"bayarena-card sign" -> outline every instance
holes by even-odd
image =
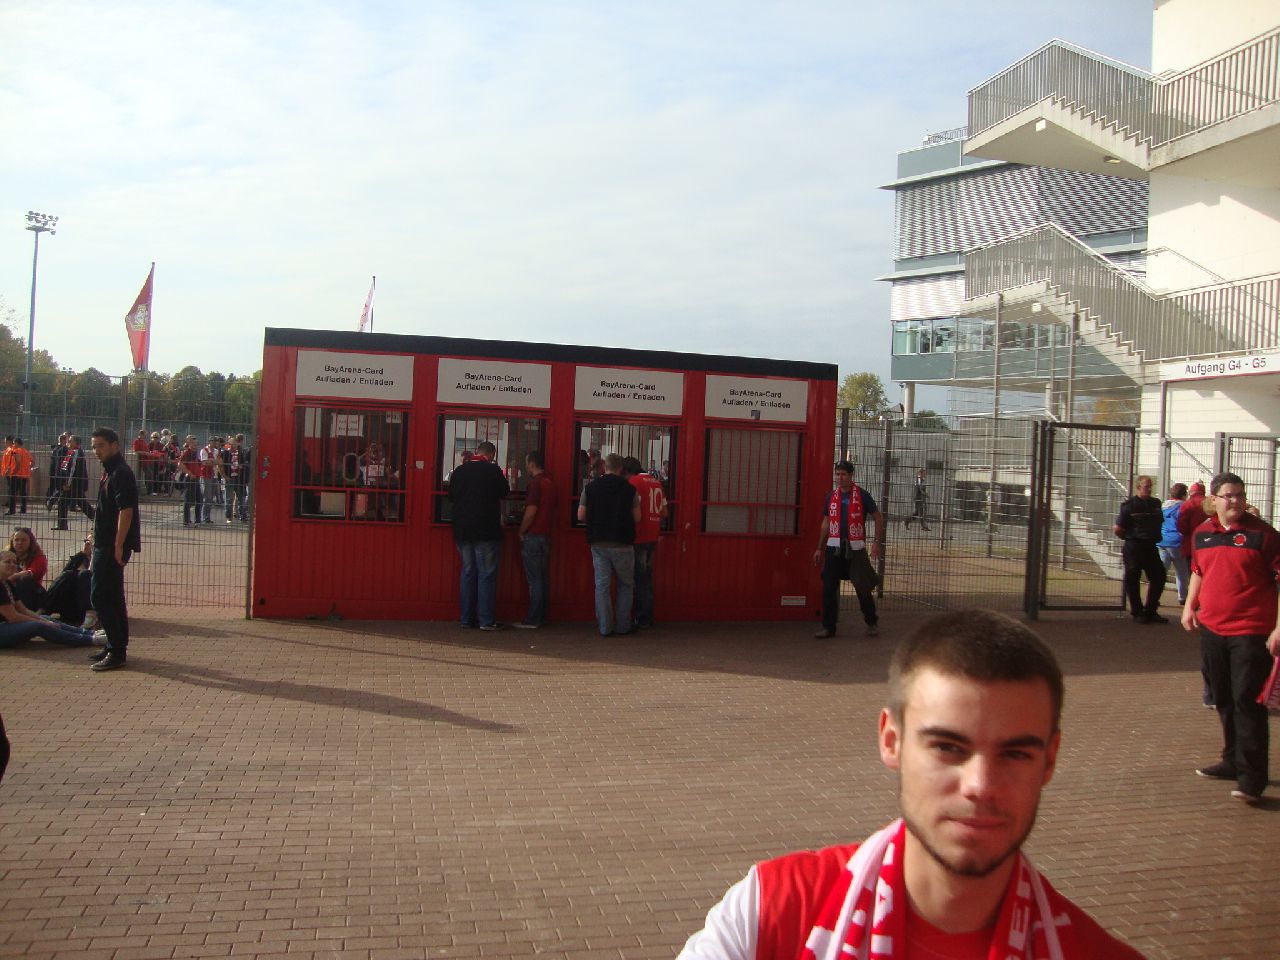
[[[829,364],[669,352],[472,339],[268,329],[265,340],[259,424],[252,604],[254,616],[457,620],[460,562],[452,531],[451,474],[490,441],[511,492],[497,505],[503,528],[498,593],[499,620],[522,619],[528,599],[518,534],[529,477],[527,454],[541,453],[556,496],[549,513],[551,621],[585,621],[593,619],[592,556],[575,512],[584,486],[601,475],[609,453],[631,458],[661,485],[668,506],[655,554],[655,619],[662,620],[800,619],[814,616],[820,584],[809,561],[814,532],[831,485],[837,370]]]

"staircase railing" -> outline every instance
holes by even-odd
[[[1174,294],[1159,295],[1053,223],[965,253],[966,296],[971,299],[1031,283],[1045,282],[1086,314],[1111,338],[1126,344],[1145,359],[1182,358],[1273,348],[1280,344],[1280,274],[1229,283],[1216,284]]]
[[[1058,101],[1141,143],[1158,146],[1280,100],[1280,28],[1274,29],[1178,73],[1156,78],[1148,72],[1069,43],[1055,39],[969,92],[969,131],[972,138],[1046,98]]]

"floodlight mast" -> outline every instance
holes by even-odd
[[[31,443],[31,398],[34,331],[36,311],[36,303],[39,239],[41,233],[55,234],[59,217],[28,210],[26,229],[34,233],[34,244],[28,336],[25,373],[23,385],[24,391],[22,427],[22,435],[25,443]]]

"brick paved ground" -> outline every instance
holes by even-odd
[[[0,790],[0,957],[671,957],[717,897],[754,860],[791,849],[864,836],[894,815],[893,780],[875,759],[874,726],[890,644],[918,618],[890,613],[881,638],[816,641],[804,625],[669,625],[637,638],[602,642],[582,623],[534,633],[478,634],[448,625],[244,622],[137,610],[129,670],[101,676],[88,671],[83,651],[29,647],[0,652],[0,698],[15,754]],[[1172,626],[1141,628],[1095,613],[1042,625],[1070,673],[1061,770],[1046,795],[1031,851],[1053,882],[1153,958],[1274,956],[1280,937],[1280,803],[1253,810],[1228,800],[1229,785],[1195,778],[1191,768],[1215,757],[1218,733],[1212,713],[1201,708],[1194,642]]]

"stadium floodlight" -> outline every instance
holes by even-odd
[[[34,244],[28,337],[25,373],[24,380],[22,434],[25,443],[32,443],[31,424],[31,397],[33,356],[39,241],[41,233],[56,234],[56,228],[59,218],[55,216],[28,210],[26,217],[27,223],[26,229],[34,233]]]

